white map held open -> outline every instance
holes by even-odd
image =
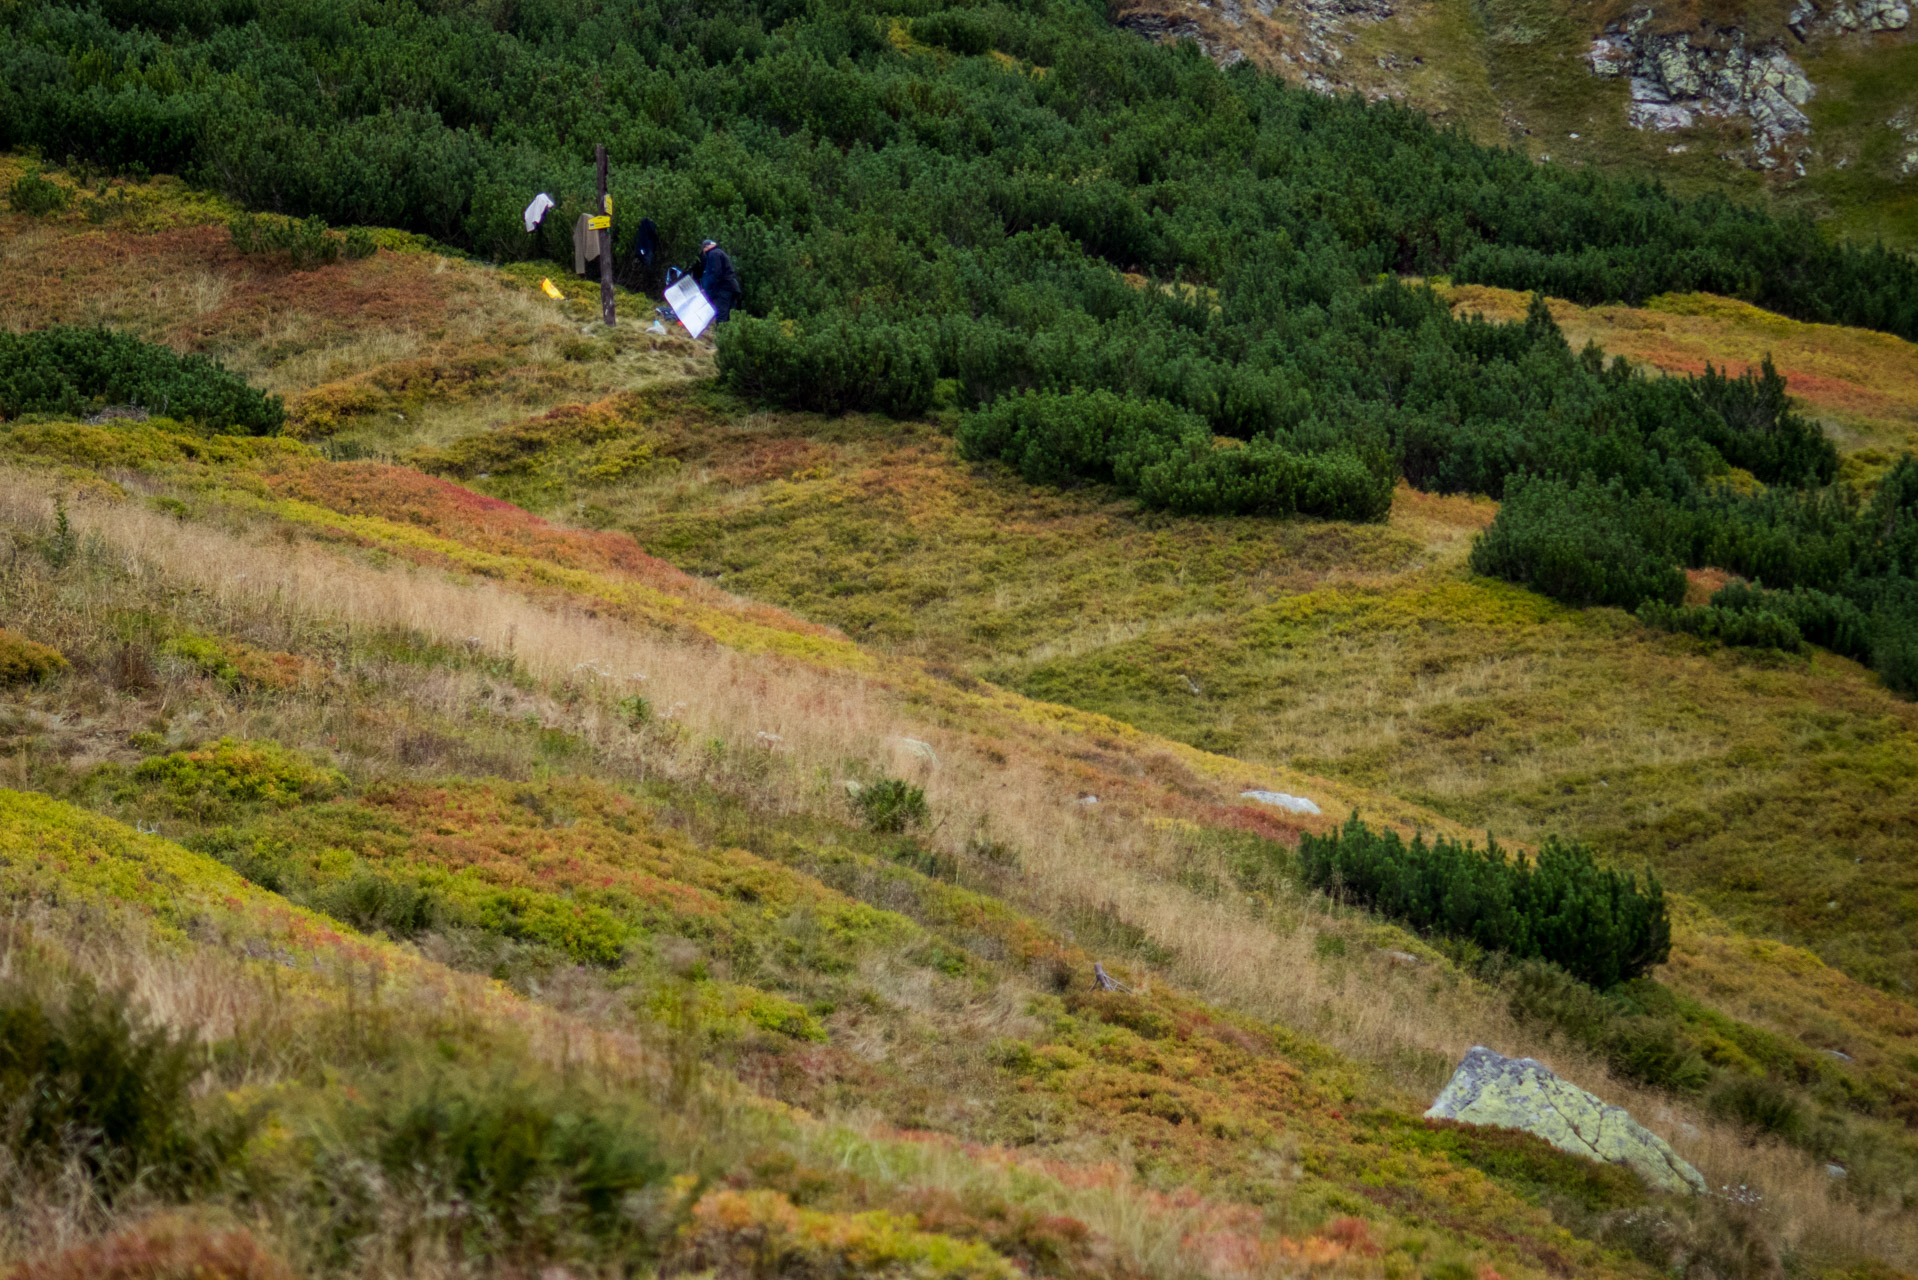
[[[716,312],[693,278],[688,275],[667,288],[664,299],[672,308],[678,320],[693,338],[697,339],[714,320]]]

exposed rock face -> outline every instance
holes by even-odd
[[[1688,128],[1702,117],[1747,118],[1751,125],[1755,163],[1769,169],[1790,158],[1802,174],[1802,158],[1787,154],[1811,127],[1803,108],[1816,91],[1803,70],[1779,40],[1749,46],[1744,31],[1733,29],[1718,32],[1703,45],[1690,34],[1647,34],[1653,15],[1647,8],[1623,24],[1614,24],[1594,41],[1586,57],[1596,75],[1629,77],[1632,88],[1627,121],[1638,129],[1669,131]],[[1903,29],[1910,23],[1912,0],[1822,0],[1799,0],[1786,25],[1801,42],[1816,37]]]
[[[1624,1111],[1565,1081],[1535,1060],[1508,1058],[1480,1045],[1471,1048],[1426,1117],[1525,1130],[1568,1152],[1634,1169],[1653,1187],[1664,1191],[1703,1193],[1707,1185],[1697,1170],[1676,1154],[1664,1139],[1640,1126]]]
[[[1356,39],[1349,27],[1392,18],[1396,0],[1121,0],[1115,24],[1164,43],[1189,38],[1222,67],[1246,60],[1319,92],[1334,93],[1356,87],[1340,73],[1346,47]]]
[[[1872,32],[1904,29],[1910,22],[1910,0],[1837,0],[1822,10],[1810,0],[1799,0],[1786,24],[1803,40],[1816,31],[1837,34],[1858,31]]]
[[[1643,35],[1651,16],[1649,10],[1595,40],[1586,57],[1596,75],[1630,77],[1631,91],[1628,119],[1635,128],[1668,131],[1691,127],[1701,116],[1744,117],[1750,121],[1756,160],[1764,168],[1778,165],[1781,152],[1810,127],[1802,108],[1816,91],[1802,69],[1777,41],[1747,49],[1743,32],[1732,31],[1725,47],[1695,45],[1688,35]]]

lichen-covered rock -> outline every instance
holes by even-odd
[[[1822,5],[1809,0],[1799,0],[1787,20],[1788,26],[1803,39],[1813,30],[1836,34],[1858,31],[1872,32],[1904,29],[1910,22],[1910,0],[1840,0]]]
[[[1586,57],[1595,75],[1630,78],[1631,91],[1627,122],[1641,130],[1670,131],[1692,127],[1701,117],[1746,118],[1752,127],[1755,161],[1764,168],[1778,164],[1778,152],[1808,130],[1811,122],[1802,109],[1816,91],[1801,67],[1775,42],[1747,49],[1743,32],[1730,31],[1727,42],[1698,44],[1687,34],[1655,35],[1645,30],[1652,14],[1647,9],[1595,39]]]
[[[1707,1188],[1703,1177],[1662,1138],[1635,1122],[1629,1113],[1560,1078],[1533,1058],[1508,1058],[1480,1045],[1470,1049],[1426,1117],[1528,1131],[1565,1151],[1634,1169],[1653,1187],[1665,1191],[1702,1193]]]

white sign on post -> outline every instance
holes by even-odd
[[[715,310],[692,277],[686,275],[666,290],[665,299],[679,321],[693,338],[697,339],[716,317]]]

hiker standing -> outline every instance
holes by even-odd
[[[724,322],[738,302],[741,286],[731,257],[710,238],[701,244],[701,258],[700,287],[715,310],[715,324]]]

